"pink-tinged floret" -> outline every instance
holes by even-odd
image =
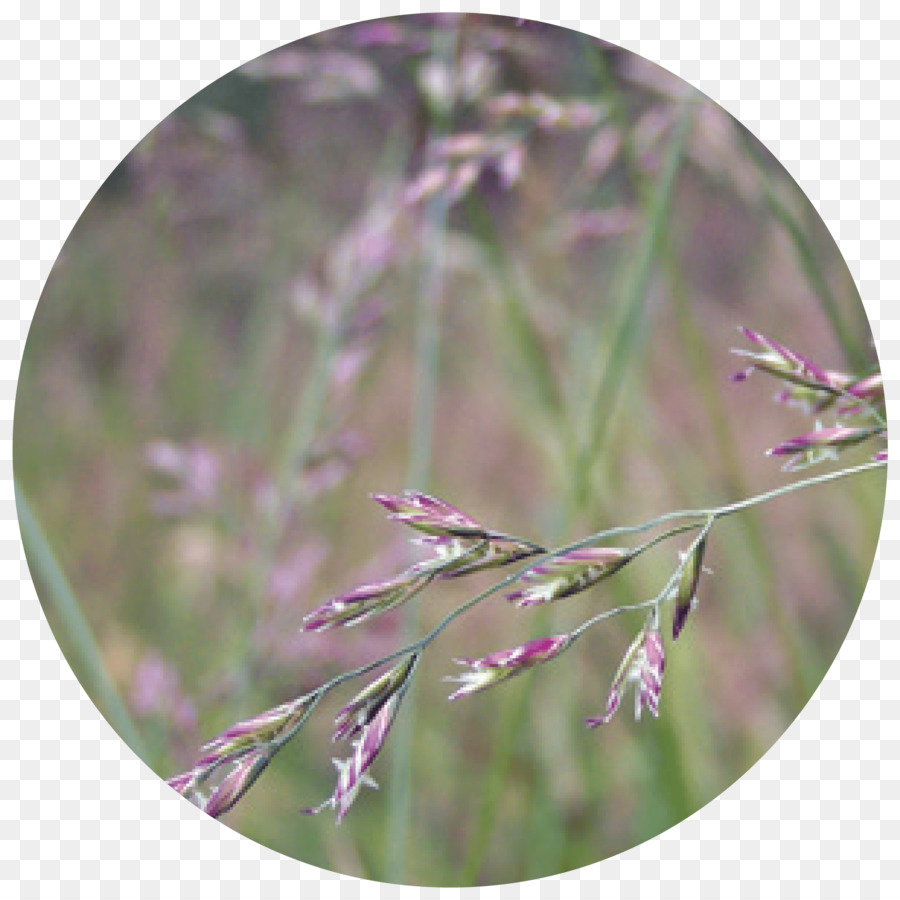
[[[368,770],[380,752],[399,706],[400,700],[399,695],[394,695],[382,706],[377,714],[364,729],[360,738],[356,741],[353,755],[348,759],[334,761],[339,774],[333,795],[317,807],[301,810],[304,814],[316,814],[329,806],[337,810],[337,822],[340,823],[363,786],[377,788],[377,784],[368,774]]]
[[[697,602],[697,590],[701,574],[703,570],[703,561],[707,540],[705,535],[694,547],[688,558],[683,560],[683,567],[678,587],[675,594],[675,609],[673,614],[672,633],[673,641],[677,639],[683,629],[688,616],[695,607]]]
[[[359,735],[376,717],[385,704],[407,686],[417,663],[419,654],[413,653],[399,664],[368,685],[340,710],[335,719],[335,730],[332,737],[333,741]]]
[[[333,599],[304,616],[303,631],[323,631],[336,626],[354,625],[373,615],[393,609],[410,599],[424,587],[430,579],[430,575],[407,572],[399,576],[379,583],[364,585]]]
[[[748,367],[732,375],[731,380],[737,382],[744,381],[754,371],[758,369],[785,380],[826,390],[835,388],[827,372],[811,360],[775,341],[748,328],[742,327],[740,331],[750,342],[763,349],[762,353],[737,349],[731,350],[738,355],[748,357],[751,361]]]
[[[390,517],[428,534],[456,537],[487,537],[488,533],[480,524],[446,502],[421,492],[408,490],[398,496],[378,493],[372,494],[372,498],[388,510]]]
[[[453,700],[463,696],[481,691],[517,675],[534,666],[542,664],[556,657],[566,649],[573,641],[572,635],[564,634],[552,637],[535,639],[512,649],[496,651],[483,658],[457,658],[456,663],[470,667],[470,671],[464,672],[459,675],[445,679],[462,684],[448,699]]]
[[[631,551],[622,548],[594,547],[573,550],[550,559],[526,571],[519,579],[526,586],[506,595],[507,600],[521,607],[534,606],[549,602],[581,592],[604,578],[611,576],[626,564],[632,557]]]
[[[196,779],[196,771],[192,769],[188,771],[175,776],[167,780],[167,784],[180,794],[186,794],[193,785]]]
[[[204,811],[213,818],[217,818],[230,810],[253,784],[262,772],[268,766],[270,759],[268,753],[264,748],[259,748],[246,754],[237,761],[204,806]]]
[[[585,724],[592,728],[609,723],[620,705],[624,693],[629,684],[635,684],[635,719],[639,720],[643,709],[648,710],[654,717],[658,716],[659,702],[665,666],[665,653],[662,638],[657,628],[653,627],[640,633],[627,651],[617,672],[607,698],[606,710],[603,716],[587,718]]]
[[[788,455],[815,447],[841,447],[850,446],[871,436],[871,432],[866,429],[838,426],[839,427],[823,428],[795,437],[775,447],[768,451],[769,455]]]

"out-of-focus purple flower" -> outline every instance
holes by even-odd
[[[470,103],[483,96],[490,90],[495,80],[499,66],[496,55],[472,47],[465,49],[451,67],[451,98],[457,102]]]
[[[443,191],[450,203],[461,199],[478,180],[484,171],[490,169],[495,170],[503,189],[509,189],[518,181],[525,161],[526,151],[521,136],[511,133],[462,132],[434,141],[430,148],[429,161],[419,174],[409,182],[403,193],[403,199],[408,204],[416,204]]]
[[[366,440],[359,432],[343,430],[334,434],[324,435],[314,443],[304,463],[301,478],[301,485],[304,496],[308,499],[333,489],[344,480],[368,447]]]
[[[767,451],[768,456],[787,456],[791,457],[783,468],[787,471],[796,471],[827,459],[836,459],[839,451],[861,443],[874,436],[882,433],[882,429],[869,429],[838,426],[829,428],[820,428],[787,441]]]
[[[426,38],[397,23],[384,20],[376,20],[356,25],[351,32],[351,39],[356,46],[365,47],[399,47],[408,49],[412,53],[422,52],[428,49],[428,42]]]
[[[368,685],[349,702],[338,714],[335,719],[335,729],[332,739],[334,741],[359,735],[374,719],[383,706],[395,695],[404,690],[410,679],[420,654],[413,653],[399,664]]]
[[[532,120],[540,128],[547,130],[576,130],[593,125],[606,115],[607,110],[605,106],[576,99],[563,101],[538,92],[533,92],[527,95],[515,93],[508,93],[493,97],[487,104],[487,110],[494,118],[504,121],[513,117]]]
[[[179,680],[177,672],[157,653],[152,652],[145,655],[137,665],[133,674],[131,683],[130,702],[133,711],[141,717],[156,713],[168,702],[173,692],[178,688]]]
[[[439,139],[433,143],[433,151],[437,157],[450,160],[463,160],[497,155],[505,151],[510,147],[512,142],[511,137],[502,135],[494,136],[481,132],[462,132]]]
[[[639,118],[630,131],[630,144],[641,168],[650,173],[658,173],[662,164],[663,152],[666,137],[675,126],[678,104],[662,103],[650,107]]]
[[[700,576],[703,570],[703,559],[706,547],[707,537],[705,536],[695,545],[688,558],[683,560],[683,566],[681,575],[675,595],[675,608],[673,616],[672,634],[673,640],[677,639],[683,628],[688,615],[697,606],[697,598],[696,594]]]
[[[487,538],[491,535],[483,526],[446,502],[418,491],[406,490],[399,496],[378,493],[372,494],[372,498],[388,510],[390,518],[408,525],[427,534],[461,538]]]
[[[882,461],[886,462],[888,459],[888,453],[887,448],[873,455],[872,460],[878,462]]]
[[[635,684],[635,719],[639,720],[643,709],[646,708],[655,718],[658,714],[659,698],[662,686],[665,664],[665,654],[663,642],[655,621],[651,626],[640,632],[626,653],[615,676],[608,696],[606,710],[604,716],[585,719],[585,724],[592,728],[608,723],[618,708],[625,690],[629,684]]]
[[[198,443],[182,446],[168,441],[160,440],[149,443],[145,449],[145,460],[148,467],[158,473],[171,479],[174,485],[171,489],[154,492],[153,503],[155,510],[161,515],[181,515],[211,508],[218,501],[223,477],[223,464],[220,455],[208,447]]]
[[[601,580],[614,574],[632,559],[632,552],[628,549],[608,547],[592,547],[573,550],[555,557],[528,570],[519,578],[527,586],[507,595],[507,600],[521,607],[539,605],[581,592]]]
[[[350,396],[371,356],[372,348],[364,342],[356,342],[342,349],[335,359],[332,380],[336,395],[343,401]]]
[[[604,240],[622,235],[634,229],[639,222],[639,217],[635,210],[624,206],[620,206],[599,210],[583,210],[572,213],[564,221],[559,231],[560,241],[569,245],[591,241]]]
[[[136,715],[141,717],[160,716],[171,722],[181,731],[192,729],[196,724],[196,709],[192,700],[184,693],[177,670],[156,652],[150,652],[143,657],[136,667],[131,680],[130,704]]]
[[[264,80],[281,80],[294,82],[302,99],[312,103],[341,101],[349,98],[375,96],[381,88],[381,78],[377,67],[361,54],[329,50],[306,51],[284,48],[260,57],[242,68],[242,74],[246,77]]]
[[[364,585],[333,599],[304,616],[303,631],[322,631],[340,625],[354,625],[373,615],[388,611],[408,601],[426,586],[433,576],[431,573],[420,574],[410,570],[394,578],[381,582]]]
[[[455,660],[459,664],[469,666],[470,670],[444,680],[462,684],[448,699],[453,700],[463,696],[481,691],[517,675],[536,665],[542,664],[556,657],[571,645],[573,638],[571,634],[563,634],[552,637],[532,640],[512,649],[497,651],[481,659],[464,658]]]
[[[217,818],[230,810],[249,789],[269,764],[271,758],[267,749],[261,747],[247,753],[240,757],[203,806],[204,811],[213,818]]]
[[[277,561],[269,577],[268,584],[268,595],[272,598],[277,609],[290,609],[292,615],[295,615],[295,607],[297,599],[306,593],[328,555],[328,548],[326,542],[318,539],[311,539],[302,544],[289,555]]]
[[[497,171],[499,176],[501,187],[507,190],[511,188],[519,181],[526,157],[525,149],[521,142],[513,145],[499,156],[496,161]]]
[[[584,156],[583,169],[586,175],[591,178],[597,179],[603,176],[609,169],[619,153],[622,143],[622,135],[618,129],[610,126],[600,129],[590,141]]]
[[[474,160],[466,160],[455,168],[447,183],[447,194],[450,200],[454,201],[463,197],[478,179],[482,170],[481,162]]]
[[[435,195],[447,185],[451,175],[450,168],[444,163],[427,167],[407,185],[403,192],[403,199],[406,204],[414,205]]]
[[[354,742],[354,754],[348,759],[337,759],[333,760],[338,772],[338,780],[332,796],[316,807],[301,810],[306,814],[316,814],[328,807],[337,809],[337,823],[341,821],[362,787],[366,786],[377,788],[376,782],[369,776],[367,771],[374,761],[380,751],[400,704],[400,695],[395,694],[384,703],[371,721],[365,726],[359,739]]]

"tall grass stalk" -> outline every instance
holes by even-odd
[[[686,103],[667,153],[658,185],[649,195],[646,214],[647,223],[640,239],[634,261],[626,274],[624,300],[626,312],[613,341],[612,351],[589,408],[589,421],[593,426],[580,452],[574,446],[574,470],[567,474],[575,488],[563,485],[564,509],[556,519],[562,531],[585,504],[595,456],[600,452],[615,392],[622,379],[624,370],[635,355],[650,277],[659,253],[677,178],[694,115],[695,102]],[[469,211],[506,300],[505,305],[527,371],[531,375],[545,411],[554,422],[561,444],[572,446],[576,432],[574,424],[564,420],[556,382],[543,355],[533,326],[511,281],[502,249],[487,216],[476,202],[470,200]],[[504,777],[516,748],[522,741],[528,701],[528,688],[536,673],[528,672],[523,679],[524,684],[516,699],[505,707],[496,731],[497,737],[480,794],[481,799],[462,869],[461,884],[476,884],[485,859],[504,784]],[[543,608],[535,618],[532,637],[546,630],[550,612]]]
[[[766,200],[775,218],[784,229],[788,236],[798,259],[802,272],[808,281],[829,321],[842,349],[848,360],[851,367],[863,372],[867,362],[860,350],[860,342],[854,338],[842,315],[834,294],[823,271],[822,262],[822,254],[815,251],[804,228],[768,181],[764,180],[763,185]]]
[[[644,175],[640,168],[633,140],[633,124],[630,119],[627,101],[621,83],[612,69],[606,50],[598,46],[591,36],[583,34],[582,48],[585,65],[592,73],[597,92],[609,103],[609,120],[617,129],[621,138],[622,154],[626,188],[636,191],[644,184]]]
[[[469,229],[477,239],[487,267],[491,272],[502,303],[503,324],[500,330],[505,336],[510,349],[517,355],[518,372],[529,381],[528,390],[522,393],[535,400],[549,427],[557,430],[566,427],[563,399],[546,350],[528,308],[518,274],[513,267],[482,199],[475,193],[467,198],[465,207]]]
[[[14,488],[16,503],[24,548],[35,583],[41,586],[39,593],[48,618],[56,624],[55,632],[62,645],[67,648],[66,656],[79,680],[100,711],[116,731],[137,755],[146,761],[148,756],[135,724],[105,667],[99,647],[79,602],[24,493],[16,480]]]
[[[476,236],[502,302],[503,332],[507,335],[509,348],[517,357],[517,371],[530,385],[528,395],[536,400],[543,418],[542,432],[553,436],[560,446],[567,447],[574,438],[572,425],[565,413],[565,407],[557,380],[525,299],[525,290],[483,202],[474,194],[467,199],[466,211],[470,228]],[[494,732],[491,756],[477,794],[479,798],[460,872],[459,884],[476,886],[487,855],[509,768],[516,749],[521,748],[531,688],[536,672],[526,672],[521,678],[516,695],[501,710]],[[546,632],[551,613],[547,608],[540,608],[534,617],[528,637],[535,638]],[[570,511],[562,508],[554,518],[553,537],[559,538],[571,520]],[[562,505],[567,507],[567,492],[561,489]]]
[[[580,451],[575,440],[578,433],[574,422],[563,422],[559,429],[560,441],[574,460],[574,470],[565,474],[570,481],[562,486],[563,507],[555,518],[558,532],[564,532],[585,505],[594,460],[600,452],[616,389],[622,380],[625,369],[634,357],[639,340],[649,281],[660,247],[686,142],[694,117],[694,103],[688,103],[680,119],[665,159],[659,185],[647,193],[646,210],[647,224],[641,236],[633,263],[627,272],[623,294],[625,313],[613,340],[612,351],[589,408],[588,421],[592,427]],[[463,869],[463,884],[475,884],[485,861],[504,783],[504,777],[516,748],[523,740],[530,684],[537,672],[529,672],[515,701],[507,705],[502,715],[496,744],[485,780],[481,803]],[[543,608],[535,618],[532,637],[544,632],[552,615],[550,610]],[[561,405],[553,412],[562,417]]]
[[[816,296],[851,367],[862,374],[869,364],[859,340],[855,338],[841,313],[839,304],[824,272],[822,264],[822,254],[816,252],[806,230],[780,195],[778,179],[774,179],[763,155],[764,150],[746,130],[738,129],[743,138],[742,145],[756,167],[766,204],[775,219],[785,231],[794,250],[802,272]],[[800,201],[806,206],[809,201],[801,193],[795,181],[788,176],[789,186],[800,195]],[[861,309],[858,299],[857,306]]]
[[[420,490],[428,489],[430,482],[434,424],[437,395],[440,352],[440,326],[439,317],[444,265],[444,234],[447,211],[447,201],[440,194],[429,202],[426,215],[433,237],[424,269],[423,282],[417,305],[416,362],[406,484]],[[407,694],[403,715],[394,726],[390,785],[388,797],[387,832],[385,863],[385,881],[403,883],[407,866],[411,810],[412,746],[416,708],[416,692],[414,684]],[[400,629],[402,641],[411,640],[418,631],[419,605],[414,603],[406,606],[402,614]]]
[[[486,773],[482,780],[478,791],[479,801],[474,820],[471,826],[466,853],[460,869],[459,883],[464,886],[473,887],[478,885],[480,875],[491,846],[491,838],[498,813],[504,788],[508,783],[508,774],[515,749],[520,746],[536,671],[530,671],[521,676],[516,695],[500,711],[498,722],[494,730],[494,741]],[[536,620],[546,621],[548,611],[541,609],[537,616],[529,637],[533,638],[542,633],[542,625]]]
[[[675,304],[676,318],[683,346],[693,348],[686,356],[693,375],[696,390],[712,423],[726,492],[730,496],[747,496],[749,492],[744,478],[733,430],[729,426],[722,393],[716,387],[717,378],[703,329],[697,319],[697,308],[690,301],[680,266],[676,262],[671,241],[667,241],[664,257],[668,285]],[[762,523],[757,515],[749,515],[741,519],[741,533],[734,540],[746,562],[746,577],[753,579],[759,584],[748,594],[759,597],[772,619],[786,649],[791,678],[789,687],[795,707],[802,708],[817,683],[808,661],[815,659],[809,647],[803,646],[800,633],[783,605],[777,602],[777,578],[767,549]]]
[[[339,342],[341,316],[337,314],[332,322],[325,322],[320,326],[313,358],[304,389],[300,395],[283,437],[274,475],[275,490],[273,503],[265,510],[259,531],[260,536],[256,556],[247,573],[245,595],[250,603],[256,604],[264,592],[266,581],[276,560],[285,522],[296,499],[296,485],[315,436],[322,415]],[[248,704],[251,685],[250,675],[253,662],[252,627],[249,621],[241,639],[241,648],[231,671],[236,681],[237,705],[243,714]]]
[[[657,182],[648,199],[646,209],[646,223],[626,274],[622,296],[623,314],[612,339],[606,363],[596,386],[593,390],[588,413],[589,432],[580,451],[575,458],[571,482],[577,506],[582,509],[591,493],[590,486],[593,470],[602,449],[615,413],[616,401],[624,379],[627,366],[633,361],[640,339],[651,276],[655,270],[671,208],[676,183],[699,100],[692,99],[686,101],[672,137]]]
[[[445,191],[439,191],[427,201],[423,218],[428,240],[422,250],[427,253],[420,270],[421,279],[416,305],[415,365],[406,482],[410,488],[427,491],[430,484],[440,361],[440,314],[445,274],[445,242],[450,198]],[[407,691],[404,714],[394,726],[390,786],[387,801],[387,821],[384,871],[386,882],[403,883],[406,875],[410,832],[412,781],[412,750],[416,711],[416,691],[413,683]],[[453,96],[456,89],[456,59],[459,47],[458,26],[434,35],[432,51],[434,58],[445,65],[450,73],[450,100],[446,108],[431,105],[431,139],[439,139],[447,135],[452,124]],[[408,604],[402,614],[400,629],[403,642],[411,640],[418,633],[419,619],[418,604]]]
[[[305,375],[304,384],[286,421],[273,462],[274,501],[264,510],[258,531],[260,536],[255,560],[248,570],[244,595],[254,603],[263,595],[267,579],[276,561],[283,534],[298,497],[297,487],[327,411],[327,402],[347,320],[358,297],[356,290],[344,289],[333,294],[333,315],[322,315],[318,321],[311,361]],[[252,382],[254,397],[262,393],[260,379],[264,370],[255,340],[265,341],[264,346],[271,352],[271,328],[268,335],[260,322],[253,325],[246,347],[244,365],[246,376],[258,379]],[[253,662],[252,628],[248,625],[243,634],[242,645],[234,671],[238,687],[238,707],[244,707],[250,687],[250,674]],[[381,179],[390,182],[402,162],[398,157],[398,137],[392,132],[386,139],[376,166],[375,186],[379,185]],[[280,260],[276,270],[287,273],[286,260]],[[261,414],[259,422],[266,422]]]

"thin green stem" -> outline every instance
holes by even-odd
[[[834,471],[783,486],[741,501],[706,511],[707,514],[719,519],[764,503],[781,496],[803,489],[837,480],[874,469],[886,467],[886,461],[871,461],[863,464]]]
[[[678,526],[658,535],[639,546],[632,552],[631,556],[633,558],[651,549],[658,544],[678,534],[698,528],[700,523],[692,523],[687,525]]]
[[[535,567],[564,554],[589,546],[600,544],[612,537],[645,532],[668,522],[689,519],[697,521],[671,529],[640,546],[637,552],[643,552],[663,540],[692,529],[702,528],[692,544],[693,550],[718,520],[795,492],[880,468],[886,468],[886,461],[872,461],[788,484],[741,501],[712,508],[670,512],[639,524],[606,529],[547,553],[489,587],[447,614],[439,623],[422,637],[387,655],[334,677],[305,696],[308,704],[303,715],[291,727],[268,743],[268,757],[272,757],[295,736],[323,697],[334,688],[397,659],[414,654],[418,657],[451,623],[483,601],[513,583]],[[580,625],[573,633],[576,638],[595,624],[624,612],[657,607],[668,598],[690,555],[690,550],[681,561],[662,590],[652,599],[603,611]],[[220,760],[212,768],[217,768],[228,760]],[[207,779],[211,771],[197,777]]]
[[[516,377],[527,378],[529,382],[525,395],[535,403],[553,429],[565,432],[569,425],[562,413],[564,406],[559,385],[543,340],[528,304],[526,280],[512,263],[483,200],[473,192],[467,197],[465,208],[470,232],[476,237],[487,265],[493,271],[495,284],[501,303],[503,319],[501,333],[509,338],[508,345],[516,357]]]
[[[533,560],[526,566],[507,576],[448,613],[433,629],[417,640],[375,661],[334,677],[316,690],[325,693],[343,682],[361,675],[411,652],[423,650],[437,638],[451,623],[486,599],[512,584],[528,571],[566,553],[605,542],[610,538],[644,532],[677,519],[698,519],[696,525],[675,529],[659,537],[659,541],[700,525],[707,520],[718,520],[777,498],[805,489],[880,468],[886,468],[886,461],[874,461],[798,481],[735,503],[704,509],[673,511],[635,525],[614,527],[597,532],[587,537],[555,549]]]
[[[659,541],[700,525],[708,519],[717,520],[794,492],[879,468],[886,468],[886,461],[877,461],[843,469],[795,482],[735,503],[705,509],[674,511],[636,525],[609,528],[553,550],[533,560],[526,566],[507,576],[448,613],[433,629],[417,640],[377,660],[336,676],[318,688],[314,693],[325,693],[347,680],[363,675],[380,666],[413,652],[423,650],[435,640],[451,623],[486,599],[512,584],[528,571],[566,553],[605,542],[612,537],[644,532],[676,519],[699,519],[697,524],[672,530],[660,536]]]
[[[62,645],[68,648],[66,656],[81,683],[100,711],[122,738],[141,759],[150,762],[137,728],[103,663],[102,655],[76,596],[41,527],[24,493],[16,480],[14,487],[15,498],[25,551],[34,582],[43,586],[40,592],[41,603],[49,620],[57,626],[54,630]]]
[[[430,475],[440,356],[440,305],[443,288],[446,222],[448,213],[448,200],[442,192],[429,200],[425,215],[429,228],[430,243],[417,305],[416,364],[407,477],[409,487],[425,490],[430,479]]]
[[[687,552],[683,556],[673,573],[658,594],[652,598],[635,604],[629,604],[602,611],[584,622],[571,632],[572,643],[585,632],[596,624],[600,622],[625,612],[640,610],[652,607],[659,607],[670,595],[676,583],[680,578],[684,569],[692,554],[703,539],[707,536],[715,521],[714,517],[710,516],[700,532],[695,538]],[[639,548],[640,553],[663,540],[669,538],[679,533],[698,527],[700,525],[691,525],[677,528],[663,534]]]
[[[333,322],[323,323],[316,345],[310,372],[284,437],[277,466],[277,495],[281,500],[278,515],[283,516],[289,509],[296,495],[294,486],[310,451],[324,409],[332,372],[333,362],[340,345],[343,311],[339,307]]]
[[[339,348],[342,319],[340,304],[333,321],[321,325],[309,374],[282,441],[274,478],[276,489],[272,506],[267,510],[262,525],[259,546],[254,563],[248,570],[246,596],[258,599],[276,559],[285,524],[296,499],[296,486],[316,435],[317,429],[325,407],[335,357]],[[253,629],[247,627],[238,659],[232,670],[237,680],[238,705],[243,707],[250,685],[250,673],[254,650],[250,638]]]
[[[489,534],[489,540],[503,541],[507,541],[518,544],[531,550],[535,553],[548,553],[547,548],[540,544],[501,532],[491,531]]]
[[[641,610],[650,608],[659,604],[661,594],[649,599],[633,604],[629,604],[623,605],[606,610],[592,617],[584,622],[573,630],[570,635],[573,643],[579,637],[590,628],[600,622],[616,616],[623,613]]]
[[[332,293],[329,313],[320,318],[315,334],[311,360],[295,404],[285,423],[273,465],[273,500],[263,511],[259,525],[259,543],[253,563],[247,570],[243,595],[256,601],[265,591],[265,585],[275,563],[288,525],[296,511],[299,484],[327,410],[335,364],[346,336],[346,327],[358,302],[378,281],[381,271],[376,269],[374,274],[363,269],[339,281]],[[232,669],[237,681],[238,706],[242,706],[249,691],[255,653],[251,639],[252,627],[244,627],[236,663]],[[383,146],[376,170],[382,177],[373,179],[373,184],[393,183],[395,170],[400,164],[397,158],[398,139],[391,133]],[[364,210],[378,202],[378,194],[370,190]]]
[[[377,660],[336,676],[312,692],[323,695],[343,682],[366,674],[376,668],[410,653],[425,650],[451,623],[486,599],[512,584],[533,568],[571,551],[598,544],[612,537],[643,532],[670,521],[689,518],[699,520],[697,524],[672,530],[660,536],[660,540],[701,525],[708,520],[714,521],[797,491],[886,466],[885,461],[871,462],[802,480],[735,503],[713,508],[670,512],[636,525],[610,528],[558,548],[541,556],[483,591],[445,615],[433,629],[417,640]],[[704,533],[712,526],[707,524]]]

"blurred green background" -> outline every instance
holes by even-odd
[[[723,110],[644,59],[575,32],[511,19],[447,15],[408,17],[353,25],[286,46],[219,80],[173,113],[124,160],[85,210],[52,271],[28,337],[15,412],[14,463],[26,549],[48,619],[76,674],[125,739],[164,778],[190,767],[201,744],[235,721],[293,697],[339,672],[390,652],[491,582],[490,573],[436,585],[406,610],[326,634],[298,634],[303,615],[338,593],[397,572],[413,559],[404,527],[388,522],[367,494],[416,486],[444,498],[488,526],[552,546],[676,509],[725,503],[790,481],[764,450],[813,426],[800,411],[771,402],[778,384],[760,373],[743,385],[729,383],[744,324],[830,367],[863,373],[877,369],[868,323],[850,274],[815,211],[775,159]],[[592,590],[537,611],[517,609],[494,596],[451,627],[425,655],[412,692],[372,772],[382,789],[363,792],[341,826],[298,814],[333,791],[329,719],[362,683],[335,692],[224,822],[251,838],[309,863],[363,877],[424,885],[493,884],[549,875],[591,863],[648,839],[704,806],[751,767],[799,713],[823,677],[849,628],[871,568],[882,514],[885,476],[879,472],[797,493],[715,526],[696,610],[668,657],[659,720],[631,721],[629,702],[607,728],[586,731],[582,719],[603,711],[611,677],[643,618],[622,616],[596,627],[560,660],[481,695],[446,703],[454,657],[476,657],[576,625],[601,609],[654,596],[687,544],[671,541]]]

